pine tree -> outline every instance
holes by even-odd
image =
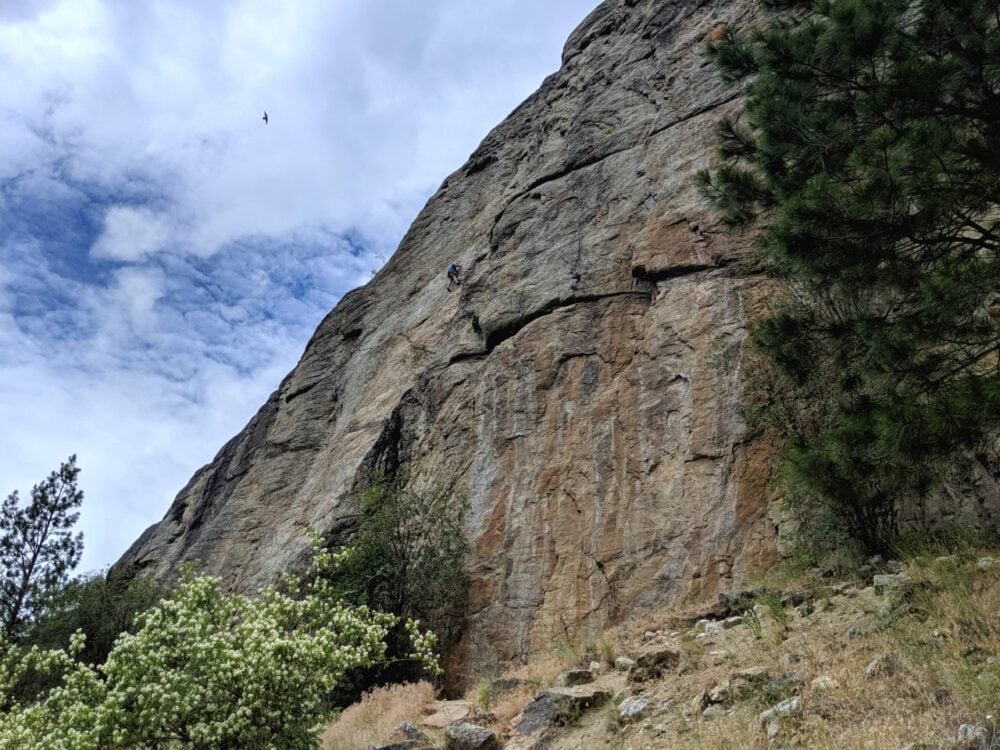
[[[4,635],[15,638],[35,614],[38,605],[46,593],[65,583],[69,573],[79,563],[83,545],[83,533],[73,535],[72,528],[78,519],[83,493],[76,485],[80,470],[76,465],[76,456],[72,455],[61,467],[32,489],[30,502],[22,505],[17,490],[8,496],[0,509],[0,626]]]
[[[760,227],[758,247],[771,272],[785,283],[785,294],[754,336],[773,370],[772,387],[799,400],[798,414],[783,422],[789,443],[784,465],[792,497],[833,507],[852,535],[872,551],[881,550],[896,532],[899,501],[926,493],[939,482],[946,467],[976,456],[983,463],[996,462],[1000,405],[1000,4],[983,0],[771,0],[765,25],[743,33],[731,30],[708,50],[724,78],[742,87],[747,97],[744,116],[719,125],[719,169],[699,176],[702,192],[732,227]]]

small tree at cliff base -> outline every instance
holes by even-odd
[[[770,270],[785,283],[784,296],[756,331],[755,342],[767,356],[773,376],[756,409],[788,436],[784,473],[791,498],[832,508],[869,551],[882,550],[895,533],[900,500],[926,493],[941,479],[946,466],[977,459],[995,470],[1000,407],[1000,14],[994,0],[771,0],[763,27],[744,33],[731,30],[708,50],[725,79],[743,87],[746,97],[745,117],[720,123],[718,170],[700,175],[702,192],[734,228],[761,224],[758,247]],[[767,414],[770,400],[788,402],[789,393],[800,407],[778,416]]]
[[[465,561],[469,549],[462,527],[467,501],[447,488],[423,485],[409,473],[371,475],[356,495],[359,522],[354,537],[342,553],[342,563],[334,570],[331,582],[335,591],[347,601],[425,623],[445,646],[456,639],[460,631],[468,589]],[[336,701],[349,701],[374,684],[419,678],[421,666],[397,660],[388,666],[356,673]],[[405,634],[398,630],[390,635],[390,653],[398,653],[405,644]]]
[[[79,562],[83,546],[82,533],[72,534],[72,528],[78,519],[83,494],[76,485],[80,471],[74,454],[43,481],[32,488],[30,501],[21,503],[17,490],[8,496],[0,509],[0,630],[8,637],[16,636],[36,613],[41,600],[48,591],[65,582],[69,574]]]

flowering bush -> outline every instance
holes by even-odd
[[[315,748],[325,709],[325,698],[348,669],[370,666],[385,658],[387,632],[398,621],[394,616],[346,605],[333,596],[326,578],[310,574],[308,583],[288,577],[281,590],[272,586],[255,597],[226,594],[217,578],[187,573],[173,596],[141,615],[138,631],[120,636],[103,666],[81,664],[72,657],[85,645],[82,633],[74,637],[69,650],[22,650],[0,642],[0,701],[9,709],[0,715],[0,747],[30,750],[83,750],[186,748]],[[17,704],[11,696],[10,687],[29,669],[63,674],[61,683],[34,703]],[[433,635],[421,632],[417,622],[406,622],[415,657],[436,673]],[[312,573],[337,564],[338,556],[318,551]]]

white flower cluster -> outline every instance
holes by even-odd
[[[219,579],[187,573],[173,596],[141,616],[138,631],[120,636],[104,665],[85,665],[74,660],[85,642],[82,632],[74,635],[68,651],[23,650],[0,642],[0,704],[12,707],[0,716],[0,747],[28,750],[104,750],[108,748],[272,748],[286,750],[318,747],[318,730],[324,718],[324,700],[348,669],[370,666],[385,658],[387,634],[397,618],[334,600],[324,578],[312,575],[310,582],[287,578],[281,590],[271,587],[254,597],[223,593]],[[11,690],[29,669],[62,675],[61,683],[34,703],[17,704]],[[433,672],[440,671],[434,652],[435,638],[412,621],[404,623],[413,645],[412,656]],[[313,572],[338,564],[345,554],[317,551]]]

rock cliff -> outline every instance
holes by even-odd
[[[413,224],[390,261],[369,284],[346,295],[317,329],[300,362],[249,423],[182,490],[161,522],[148,529],[123,558],[164,576],[192,558],[239,590],[251,590],[301,562],[307,545],[303,530],[310,525],[332,538],[349,533],[354,515],[349,490],[364,469],[406,463],[468,495],[472,586],[468,626],[456,658],[479,665],[524,656],[563,636],[576,641],[631,612],[738,583],[746,567],[774,555],[774,527],[767,514],[767,447],[743,443],[738,408],[748,319],[767,292],[768,282],[739,268],[744,245],[725,235],[700,205],[691,177],[712,160],[715,121],[740,105],[702,58],[705,39],[726,24],[748,22],[755,11],[751,0],[607,0],[591,13],[566,43],[561,69],[489,135],[461,169],[446,179]],[[464,264],[464,285],[447,291],[444,267],[454,258]]]

